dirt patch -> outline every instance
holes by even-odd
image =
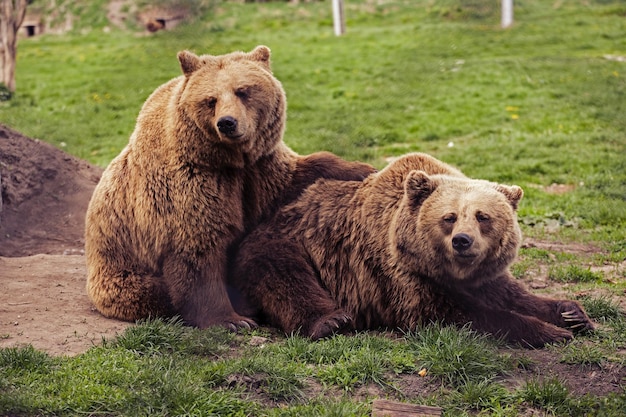
[[[541,241],[529,238],[525,238],[522,247],[525,248],[537,248],[551,251],[575,254],[587,254],[600,253],[601,249],[595,246],[587,244]]]
[[[92,346],[101,343],[102,338],[112,339],[127,327],[128,323],[106,319],[93,308],[85,292],[85,282],[86,272],[84,256],[76,255],[50,255],[41,254],[27,257],[5,258],[0,257],[0,269],[2,276],[0,283],[0,347],[31,344],[36,348],[54,355],[73,355],[83,352]]]
[[[85,291],[86,271],[83,253],[85,212],[93,190],[101,175],[102,169],[75,158],[46,143],[28,138],[4,126],[0,125],[0,307],[0,347],[31,344],[36,348],[55,354],[77,354],[100,342],[103,336],[112,337],[129,324],[104,318],[92,308]]]
[[[122,29],[126,29],[126,23],[129,18],[135,13],[136,6],[133,1],[121,0],[113,0],[108,3],[107,10],[107,18],[111,24],[118,28]]]
[[[531,187],[539,189],[549,194],[554,194],[559,195],[568,193],[573,191],[576,189],[576,185],[572,184],[565,184],[553,183],[547,186],[539,185],[537,184],[531,185]]]
[[[518,387],[523,385],[525,381],[533,379],[537,380],[558,379],[567,387],[572,396],[582,396],[586,395],[599,396],[604,396],[610,393],[618,393],[623,392],[623,386],[626,375],[626,367],[618,363],[606,362],[601,365],[579,364],[573,365],[564,362],[560,356],[549,349],[522,351],[524,356],[532,362],[526,371],[521,369],[507,381],[507,385]]]

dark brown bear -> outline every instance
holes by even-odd
[[[316,340],[342,329],[373,329],[378,327],[409,329],[434,321],[462,325],[469,323],[474,330],[505,337],[507,341],[535,347],[572,338],[572,333],[594,327],[578,302],[539,297],[527,292],[512,276],[508,268],[516,257],[521,238],[515,211],[523,194],[522,188],[466,178],[457,170],[425,154],[409,154],[392,163],[382,171],[369,177],[363,182],[317,181],[296,201],[280,210],[272,219],[262,224],[243,241],[235,261],[233,280],[251,304],[241,307],[245,314],[255,315],[289,333],[297,331]]]

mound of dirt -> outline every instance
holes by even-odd
[[[85,290],[86,272],[84,256],[84,229],[85,213],[92,193],[102,173],[102,169],[69,155],[46,143],[31,139],[5,126],[0,126],[0,347],[15,346],[30,344],[51,354],[71,355],[83,352],[93,345],[100,343],[103,337],[112,338],[127,327],[129,323],[106,319],[93,308]]]
[[[36,254],[68,254],[82,251],[84,244],[84,225],[86,208],[94,188],[102,173],[102,169],[67,154],[49,144],[28,138],[5,126],[0,125],[0,179],[1,187],[0,220],[0,256],[11,257],[26,256]]]

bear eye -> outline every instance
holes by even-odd
[[[240,88],[235,91],[235,95],[239,98],[243,100],[248,98],[250,96],[250,92],[248,88]]]
[[[210,97],[204,100],[206,106],[211,109],[215,108],[217,101],[217,99],[213,97]]]
[[[443,217],[443,221],[447,223],[455,223],[457,219],[457,217],[455,214],[451,213],[449,214],[448,214]]]
[[[487,222],[490,220],[490,216],[487,214],[480,212],[479,211],[476,215],[476,218],[478,222]]]

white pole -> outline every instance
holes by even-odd
[[[501,24],[502,28],[506,28],[510,27],[513,23],[513,0],[502,0],[501,5],[502,12],[501,17]]]
[[[333,19],[334,29],[335,36],[339,36],[345,33],[345,21],[343,9],[343,0],[332,0]]]

